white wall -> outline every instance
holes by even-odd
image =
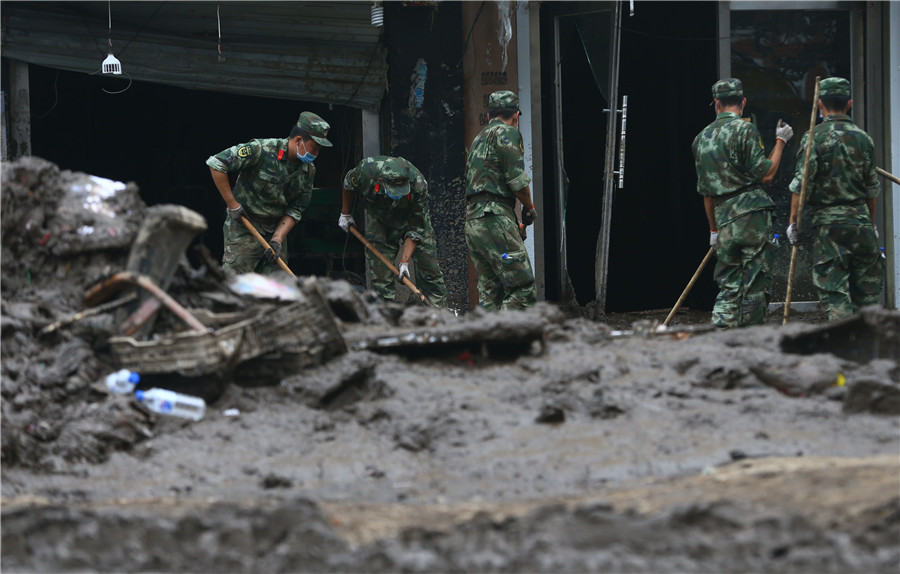
[[[885,160],[890,167],[889,171],[896,175],[900,174],[900,2],[890,2],[889,15],[889,80],[890,116],[885,135],[890,138],[890,157]],[[892,245],[893,249],[885,249],[892,252],[894,273],[893,280],[894,308],[900,308],[900,185],[889,183],[887,188],[891,194],[892,201],[886,202],[891,210],[893,224],[891,230],[886,230],[885,245]]]

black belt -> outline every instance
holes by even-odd
[[[732,198],[753,190],[759,189],[759,184],[750,184],[727,194],[718,196],[714,196],[715,204],[719,205],[725,201]]]
[[[512,208],[515,208],[516,197],[505,197],[489,192],[480,192],[475,194],[467,196],[467,204],[471,204],[481,202],[491,201],[505,204]]]

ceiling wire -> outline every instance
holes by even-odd
[[[222,39],[221,26],[220,9],[220,5],[217,5],[217,10],[218,38],[218,46],[217,44],[218,52],[218,62],[225,62],[225,58],[222,51]]]

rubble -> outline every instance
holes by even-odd
[[[3,571],[336,571],[347,572],[520,571],[895,571],[900,557],[900,498],[896,489],[900,468],[900,368],[894,353],[899,312],[871,309],[845,321],[822,325],[819,318],[727,331],[710,330],[703,314],[659,330],[659,318],[643,314],[609,316],[600,324],[546,303],[522,312],[456,314],[416,305],[386,304],[338,279],[271,277],[287,301],[233,290],[234,280],[201,250],[173,265],[165,293],[213,334],[258,314],[290,322],[296,297],[314,298],[327,323],[308,319],[284,340],[255,341],[252,355],[195,353],[193,368],[161,356],[142,364],[140,388],[165,388],[205,398],[205,418],[196,422],[152,414],[129,396],[109,392],[101,380],[123,363],[118,307],[86,315],[85,292],[127,268],[132,247],[149,212],[132,185],[117,186],[99,212],[73,209],[65,191],[100,183],[34,158],[3,165],[2,294],[0,388],[2,399],[2,565]],[[124,336],[157,347],[191,338],[183,319],[162,305],[147,337]]]

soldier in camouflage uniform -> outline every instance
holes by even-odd
[[[255,139],[248,143],[236,145],[208,158],[207,162],[214,182],[226,204],[227,210],[224,226],[224,245],[223,268],[239,273],[255,272],[268,274],[278,270],[277,258],[288,259],[285,240],[310,203],[315,172],[313,162],[322,147],[331,147],[331,143],[327,138],[329,124],[319,116],[310,112],[303,112],[287,138]],[[241,221],[242,216],[246,216],[263,237],[268,237],[271,249],[265,250]],[[229,178],[236,174],[237,178],[233,190]]]
[[[410,278],[409,263],[414,261],[415,285],[435,307],[443,308],[446,304],[446,290],[443,277],[438,261],[435,234],[430,220],[427,182],[421,172],[403,157],[375,156],[365,158],[345,175],[342,194],[342,211],[337,224],[347,233],[351,224],[356,226],[352,211],[355,199],[359,197],[365,207],[365,236],[388,260],[395,261],[399,250],[401,254],[398,279]],[[375,255],[367,251],[368,275],[375,290],[385,301],[394,301],[396,293],[393,274]]]
[[[505,90],[492,93],[489,98],[489,123],[476,137],[471,145],[467,161],[467,207],[465,233],[469,253],[478,276],[479,305],[488,310],[526,308],[536,304],[535,280],[529,257],[520,233],[515,211],[516,199],[522,203],[522,219],[525,226],[533,223],[537,217],[529,188],[530,178],[525,171],[523,141],[518,128],[520,115],[518,95]]]
[[[755,125],[741,118],[746,101],[740,79],[730,78],[717,81],[712,88],[717,118],[695,137],[692,146],[698,182],[698,191],[704,198],[704,206],[710,228],[710,246],[716,250],[717,260],[715,275],[719,290],[712,314],[712,323],[723,329],[764,323],[772,289],[772,217],[775,204],[761,185],[771,183],[779,166],[784,147],[793,134],[791,127],[780,120],[776,129],[776,143],[768,159],[765,155],[762,140]]]
[[[869,135],[855,125],[847,114],[852,106],[849,80],[834,77],[821,80],[818,107],[824,117],[824,122],[815,127],[807,174],[807,205],[811,207],[814,238],[812,279],[830,321],[853,314],[861,307],[878,303],[883,279],[883,260],[880,254],[877,229],[874,224],[876,201],[880,188],[874,161],[874,144]],[[804,161],[801,157],[789,189],[793,192],[788,237],[792,244],[800,243],[800,235],[797,225],[799,213],[799,196],[802,186]],[[805,153],[808,134],[804,134],[798,154]]]

